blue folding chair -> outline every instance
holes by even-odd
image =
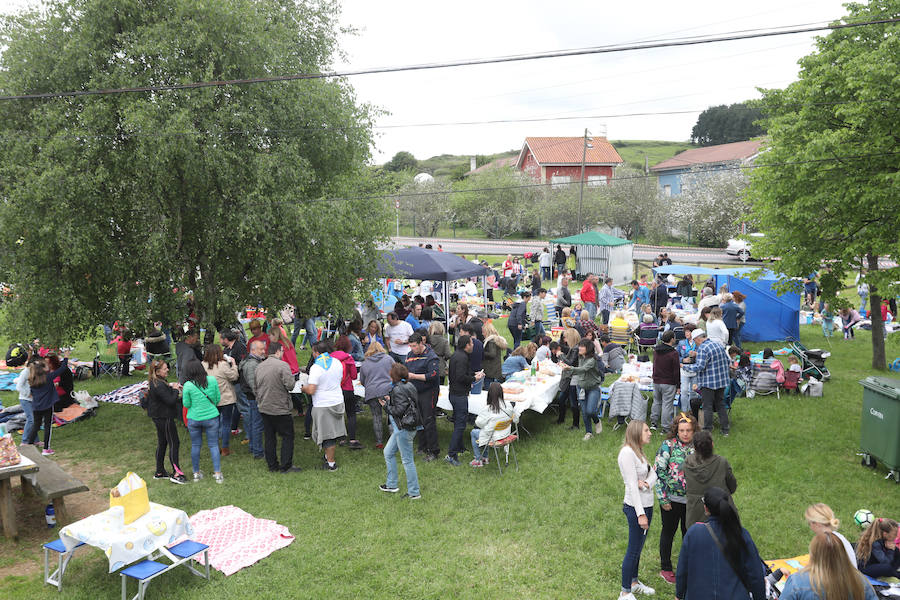
[[[48,584],[53,585],[60,591],[62,587],[62,579],[69,560],[75,549],[84,545],[83,542],[76,545],[72,551],[67,551],[61,539],[57,539],[43,545],[44,561],[44,582]],[[51,574],[49,571],[49,551],[56,552],[58,557],[58,564],[56,570]]]

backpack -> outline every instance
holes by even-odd
[[[148,411],[149,403],[149,387],[140,391],[139,398],[139,402],[140,406],[143,410]]]
[[[83,381],[88,379],[92,377],[93,373],[92,368],[85,365],[78,365],[75,369],[74,375],[75,379]]]

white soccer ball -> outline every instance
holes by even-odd
[[[874,520],[874,515],[870,510],[864,509],[859,509],[854,515],[853,519],[856,524],[861,528],[866,528],[872,524]]]

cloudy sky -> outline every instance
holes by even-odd
[[[399,150],[411,151],[419,160],[438,154],[487,154],[520,147],[525,136],[581,135],[586,127],[592,134],[617,139],[687,140],[698,113],[706,107],[758,97],[756,87],[782,87],[797,78],[797,60],[813,49],[813,34],[794,35],[693,46],[391,74],[364,75],[350,78],[360,98],[388,112],[378,122],[374,162],[382,163]],[[339,69],[391,66],[530,53],[689,36],[720,34],[742,30],[828,22],[846,14],[839,0],[756,0],[752,3],[715,0],[613,2],[606,0],[560,0],[556,2],[480,0],[458,0],[454,2],[343,0],[342,25],[354,27],[358,32],[343,39],[347,60],[334,66]],[[495,120],[558,119],[545,121],[496,124],[401,127],[396,126]],[[0,12],[30,4],[27,0],[0,0]],[[614,116],[632,113],[658,113],[670,111],[697,111],[679,115]]]

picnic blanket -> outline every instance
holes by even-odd
[[[73,422],[88,418],[94,414],[95,408],[89,409],[79,404],[73,404],[58,412],[53,413],[53,426],[60,427]]]
[[[110,392],[93,397],[98,402],[106,402],[110,403],[139,405],[140,396],[142,391],[148,389],[149,385],[146,380],[137,383],[124,386]]]
[[[209,565],[228,576],[266,557],[276,550],[290,545],[294,539],[287,528],[274,521],[256,518],[237,507],[230,505],[208,510],[203,510],[190,517],[190,523],[194,532],[191,539],[209,546]]]
[[[782,349],[773,350],[773,354],[776,356],[788,356],[793,354],[793,349],[786,347],[780,348]],[[763,351],[758,352],[750,355],[751,362],[760,363],[763,361]]]
[[[0,390],[5,391],[16,391],[15,383],[15,379],[18,377],[19,373],[0,371]]]

